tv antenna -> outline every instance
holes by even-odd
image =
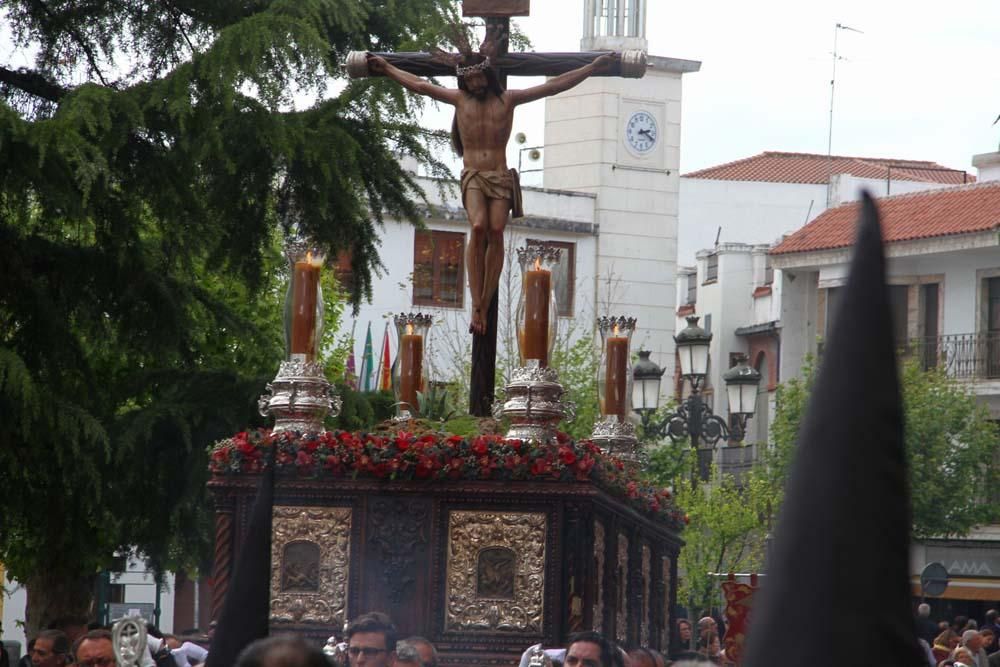
[[[865,34],[862,31],[840,23],[836,23],[835,28],[832,58],[831,95],[829,114],[828,133],[828,157],[832,155],[832,134],[834,107],[836,72],[837,61],[843,59],[838,53],[838,38],[840,30],[847,30],[861,34]]]

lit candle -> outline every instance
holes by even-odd
[[[400,401],[408,405],[411,413],[418,413],[419,405],[417,392],[422,389],[421,377],[422,371],[423,337],[419,334],[414,334],[412,324],[406,324],[406,332],[402,337],[400,344]]]
[[[309,252],[304,260],[295,262],[293,274],[293,296],[291,338],[291,352],[293,359],[309,361],[315,360],[316,344],[315,338],[318,290],[321,262]]]
[[[545,368],[548,364],[548,346],[549,312],[551,288],[551,272],[540,268],[540,261],[536,259],[535,268],[525,273],[525,300],[523,353],[525,360],[534,359],[539,360],[539,365]]]
[[[615,324],[611,337],[607,338],[606,347],[605,408],[604,412],[606,416],[617,415],[620,421],[624,421],[626,417],[626,397],[628,365],[628,348],[629,342],[627,337],[619,337],[619,327]]]

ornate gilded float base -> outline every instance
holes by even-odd
[[[445,631],[541,633],[543,624],[545,572],[546,518],[545,513],[512,512],[453,511],[449,515],[445,623]]]
[[[271,625],[278,623],[314,623],[341,627],[347,617],[347,590],[352,512],[350,508],[327,507],[276,506],[273,513],[272,526]]]

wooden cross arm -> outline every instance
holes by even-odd
[[[511,76],[554,76],[574,70],[589,64],[606,52],[582,52],[548,53],[521,52],[498,56],[495,66],[503,74]],[[418,76],[455,76],[455,70],[446,64],[435,61],[429,53],[417,52],[403,53],[373,53],[372,55],[382,57],[389,63],[402,70]],[[593,76],[619,76],[629,78],[643,78],[647,66],[645,53],[640,50],[622,51],[619,62],[606,73]],[[346,69],[351,78],[376,76],[369,72],[367,60],[368,52],[353,51],[348,54]]]

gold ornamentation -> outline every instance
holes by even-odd
[[[593,606],[593,629],[597,632],[603,632],[604,600],[605,549],[605,532],[603,523],[595,518],[594,523],[594,557],[596,584],[595,600]]]
[[[318,623],[340,627],[347,617],[346,609],[351,527],[351,512],[350,508],[277,506],[273,510],[272,529],[271,622]]]
[[[623,644],[627,643],[628,617],[628,598],[627,593],[629,566],[628,558],[629,544],[628,537],[622,533],[618,533],[617,562],[617,573],[616,638],[618,642]]]
[[[452,511],[449,517],[449,530],[445,625],[446,631],[542,632],[545,574],[546,517],[545,513]]]
[[[651,582],[651,562],[652,554],[649,545],[643,543],[642,550],[642,556],[641,569],[643,590],[642,603],[642,614],[640,626],[640,640],[641,646],[645,647],[649,646],[650,632],[649,622],[650,612]]]

